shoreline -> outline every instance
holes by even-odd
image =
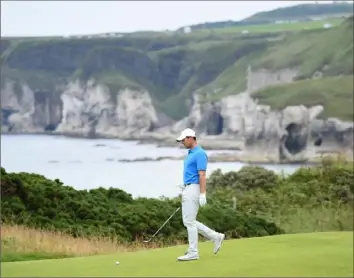
[[[226,156],[210,155],[208,163],[226,163],[231,162],[229,163],[237,162],[245,164],[254,165],[285,165],[308,166],[312,166],[319,165],[320,161],[313,160],[291,161],[276,161],[256,159],[242,159],[236,156],[230,155]],[[177,157],[166,156],[162,157],[152,158],[148,157],[144,157],[133,159],[120,159],[116,162],[127,163],[150,162],[157,162],[165,160],[183,160],[184,158],[183,156]]]
[[[22,136],[20,135],[32,136],[39,135],[57,137],[62,136],[62,137],[79,139],[98,140],[102,139],[107,140],[117,140],[125,142],[135,142],[139,145],[143,145],[154,144],[157,148],[170,147],[175,147],[183,149],[183,146],[179,143],[174,140],[174,136],[165,134],[155,133],[133,136],[120,136],[106,135],[100,134],[94,137],[87,135],[83,134],[71,133],[47,132],[41,132],[1,132],[1,135]],[[199,140],[203,146],[204,150],[224,150],[241,151],[242,149],[240,140],[237,139],[233,140],[230,138],[219,138],[217,140],[222,143],[212,142],[212,138],[202,138]]]
[[[229,138],[201,138],[200,140],[201,144],[206,151],[232,151],[239,152],[233,154],[225,153],[210,155],[209,160],[210,163],[226,162],[238,162],[247,164],[258,165],[319,165],[324,157],[339,157],[341,152],[317,152],[309,157],[300,160],[288,161],[280,161],[276,159],[273,159],[266,154],[262,155],[256,155],[251,151],[244,151],[242,148],[242,144],[241,140]],[[41,132],[40,132],[1,132],[1,135],[21,136],[25,135],[34,136],[40,135],[44,136],[72,138],[79,139],[88,139],[93,141],[102,139],[107,140],[118,140],[124,142],[136,142],[137,145],[146,145],[153,144],[157,148],[177,148],[184,149],[180,143],[174,141],[171,135],[169,136],[165,134],[147,134],[130,137],[128,136],[113,136],[101,135],[93,137],[84,134],[80,135],[76,133]],[[155,157],[157,158],[147,157],[142,157],[134,159],[122,159],[117,162],[127,163],[142,162],[156,162],[164,160],[184,160],[183,156],[179,157],[167,156]],[[353,155],[345,155],[346,160],[352,161],[354,160]]]

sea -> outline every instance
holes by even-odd
[[[176,197],[180,192],[179,185],[183,183],[183,160],[172,160],[125,162],[117,161],[123,159],[135,159],[145,157],[155,158],[164,156],[173,157],[179,157],[187,154],[187,150],[179,148],[176,142],[176,147],[158,147],[154,144],[141,144],[137,141],[123,141],[115,139],[93,139],[46,135],[3,135],[1,137],[1,167],[5,168],[7,172],[29,172],[39,174],[51,179],[59,179],[66,185],[71,186],[76,189],[91,189],[101,187],[107,188],[112,187],[121,189],[132,195],[134,198],[139,197],[157,198],[164,197]],[[208,164],[207,176],[219,168],[223,173],[230,171],[237,171],[247,164],[240,162],[217,162]],[[300,165],[265,165],[260,165],[277,173],[287,175],[295,171]],[[225,150],[207,150],[208,155],[219,153],[225,153]],[[231,153],[235,151],[227,151]]]

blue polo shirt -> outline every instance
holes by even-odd
[[[187,152],[189,153],[188,154],[184,161],[184,170],[183,174],[184,184],[188,184],[192,183],[195,184],[199,184],[199,175],[198,171],[202,170],[206,171],[207,167],[208,158],[206,153],[202,147],[198,146],[197,146]]]

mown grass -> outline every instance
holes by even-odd
[[[180,245],[175,247],[126,253],[119,253],[96,256],[64,259],[21,262],[2,263],[2,275],[7,277],[22,276],[114,276],[163,276],[167,277],[202,276],[260,276],[314,277],[319,276],[353,276],[353,232],[327,232],[325,233],[314,233],[265,237],[234,240],[226,240],[218,254],[214,255],[212,251],[213,246],[211,242],[200,243],[200,260],[188,262],[177,262],[176,258],[185,252],[187,245]],[[116,265],[117,260],[120,264]]]
[[[255,33],[268,33],[289,31],[310,30],[318,29],[322,29],[324,24],[330,24],[334,27],[337,26],[343,22],[343,19],[337,18],[328,18],[330,19],[323,20],[303,22],[284,23],[274,24],[251,25],[245,26],[234,26],[225,28],[221,28],[205,29],[197,30],[196,33],[206,33],[210,32],[215,33],[240,33],[245,30],[252,34]]]
[[[253,97],[259,99],[260,103],[268,105],[275,109],[282,109],[289,105],[306,105],[304,106],[320,105],[324,105],[324,110],[320,117],[337,117],[343,120],[353,121],[353,75],[348,76],[328,77],[314,80],[308,80],[298,81],[290,84],[269,86],[253,93]]]

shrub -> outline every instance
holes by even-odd
[[[245,166],[237,172],[232,171],[222,174],[220,169],[213,172],[208,181],[208,186],[212,189],[217,187],[228,188],[226,187],[236,188],[242,190],[247,190],[256,188],[260,188],[264,190],[268,190],[277,184],[278,177],[273,171],[257,166]]]
[[[237,180],[238,178],[237,184],[239,187],[246,190],[258,188],[266,190],[268,190],[276,185],[278,177],[277,176],[273,171],[265,169],[265,168],[257,166],[244,166],[237,174]]]
[[[305,232],[329,229],[353,229],[353,194],[354,174],[353,165],[325,160],[322,164],[312,167],[302,167],[289,176],[283,177],[277,176],[273,173],[260,167],[245,166],[239,172],[230,172],[223,174],[219,171],[213,173],[207,183],[209,194],[209,202],[213,204],[224,204],[231,207],[236,197],[237,210],[254,215],[275,223],[286,232]]]
[[[153,234],[181,203],[179,199],[163,199],[141,198],[133,199],[131,195],[119,189],[109,188],[110,189],[100,188],[89,190],[76,190],[71,187],[65,186],[58,180],[53,181],[39,175],[23,173],[7,173],[4,169],[1,181],[2,213],[1,217],[3,222],[24,225],[30,227],[64,232],[77,237],[103,236],[112,238],[120,242],[131,242]],[[216,202],[214,206],[209,206],[200,210],[199,217],[209,222],[211,226],[216,228],[232,237],[244,237],[270,235],[283,232],[277,226],[256,216],[241,212],[236,212],[229,207]],[[156,238],[166,243],[172,243],[186,238],[186,230],[182,223],[181,214],[176,214],[164,228]]]

